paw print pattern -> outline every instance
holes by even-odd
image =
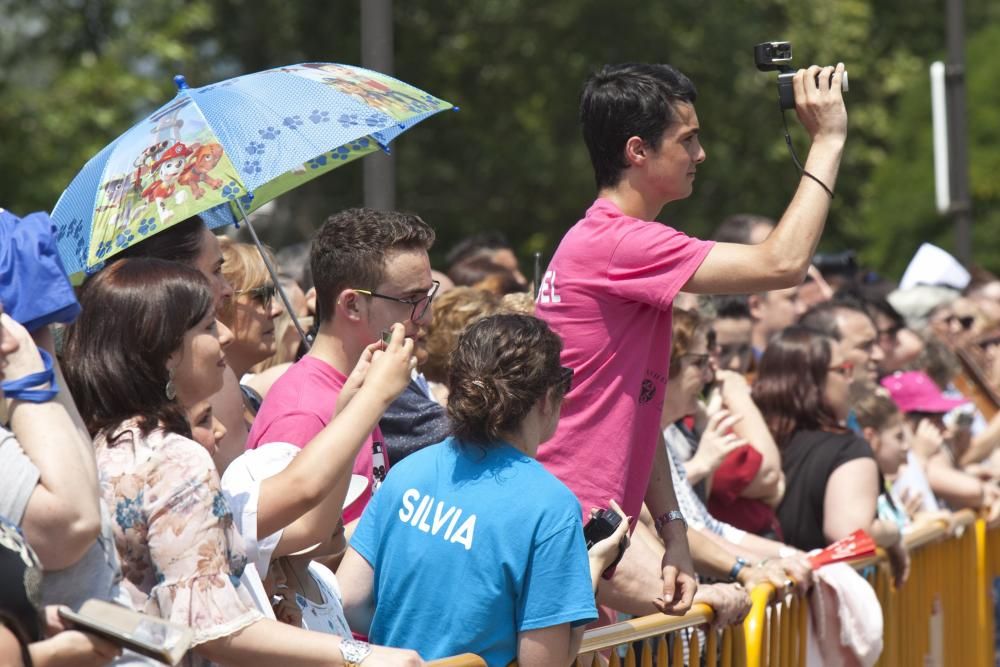
[[[127,247],[135,238],[134,233],[130,230],[126,230],[123,232],[118,234],[115,239],[115,244],[119,249],[123,249]]]
[[[237,197],[242,190],[239,184],[234,181],[230,181],[228,184],[224,185],[222,192],[222,196],[231,201]]]
[[[246,147],[246,152],[250,155],[262,155],[265,151],[265,147],[264,143],[251,141]]]
[[[151,217],[142,220],[139,225],[137,230],[140,236],[145,236],[155,231],[157,227],[155,218]]]
[[[350,149],[346,146],[342,146],[330,152],[330,158],[335,161],[347,161],[350,155]]]
[[[102,258],[106,256],[110,251],[112,247],[112,243],[109,241],[102,241],[99,245],[95,253],[98,258]]]
[[[307,164],[311,169],[317,169],[326,165],[327,161],[327,155],[323,154],[311,159]]]
[[[298,114],[293,116],[285,117],[283,121],[283,125],[288,128],[293,130],[297,130],[299,126],[303,125],[303,122]]]
[[[258,132],[263,139],[268,140],[273,140],[279,136],[281,132],[281,130],[272,126],[268,126],[268,127],[258,130]]]
[[[82,240],[83,224],[82,219],[77,218],[73,218],[65,227],[57,231],[57,238],[69,237],[75,239]]]
[[[329,122],[330,120],[328,111],[313,110],[309,116],[310,121],[315,124]]]
[[[349,127],[356,126],[360,124],[357,114],[342,114],[338,119],[338,121],[342,127]]]
[[[382,126],[385,124],[384,117],[378,114],[371,114],[365,118],[365,124],[369,127],[373,127]]]
[[[255,160],[249,160],[244,164],[243,171],[246,173],[251,175],[260,173],[262,170],[259,160],[253,159]]]

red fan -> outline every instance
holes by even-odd
[[[828,564],[874,555],[877,549],[874,540],[863,530],[859,529],[850,535],[831,544],[821,551],[809,557],[812,568],[816,569]]]

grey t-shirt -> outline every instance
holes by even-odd
[[[101,530],[96,541],[76,564],[62,570],[43,572],[42,601],[43,605],[62,604],[77,610],[87,599],[94,598],[116,602],[132,608],[128,593],[119,586],[122,576],[113,539],[111,519],[106,504],[100,498]],[[29,499],[40,479],[40,472],[24,452],[12,432],[0,425],[0,510],[0,514],[20,527]],[[126,650],[123,655],[111,663],[115,667],[151,666],[161,664]]]

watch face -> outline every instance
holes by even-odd
[[[371,653],[372,649],[368,643],[352,639],[343,639],[340,646],[342,654],[346,661],[356,663],[361,661]]]

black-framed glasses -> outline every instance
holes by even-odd
[[[257,287],[243,290],[235,290],[233,295],[238,295],[249,294],[253,298],[257,300],[261,303],[265,310],[269,310],[274,297],[277,292],[277,287],[271,281]]]
[[[372,297],[394,301],[412,306],[410,322],[416,322],[422,318],[431,304],[440,286],[440,282],[436,280],[432,280],[432,286],[426,295],[413,299],[405,299],[381,294],[371,290],[352,288],[355,292]]]
[[[571,387],[574,370],[568,367],[560,366],[559,376],[556,385],[560,390],[563,396],[569,393]]]
[[[735,358],[739,358],[741,362],[745,362],[752,356],[753,348],[751,343],[729,343],[725,344],[719,344],[717,348],[721,366],[726,366]]]

